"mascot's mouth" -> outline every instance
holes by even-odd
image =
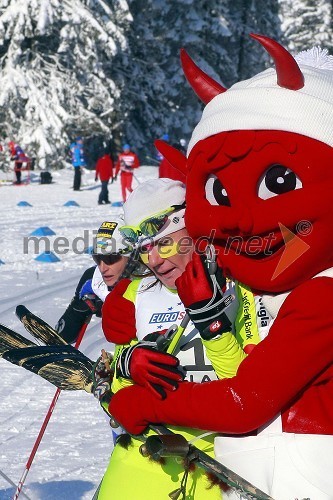
[[[286,237],[279,228],[264,235],[253,235],[245,237],[237,236],[228,238],[223,246],[224,246],[223,252],[226,256],[231,252],[235,254],[247,257],[254,260],[269,260],[276,257],[279,254],[283,252],[286,244]],[[291,229],[286,228],[289,234],[295,234],[295,228]]]

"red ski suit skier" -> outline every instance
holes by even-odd
[[[134,152],[129,151],[119,154],[118,159],[116,165],[116,175],[118,175],[119,169],[121,173],[120,176],[121,184],[122,196],[124,203],[126,200],[126,190],[132,193],[132,188],[133,172],[134,169],[139,167],[140,163],[138,157]]]

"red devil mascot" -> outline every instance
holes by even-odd
[[[186,170],[187,182],[186,225],[193,239],[216,232],[214,241],[218,254],[218,263],[225,275],[245,284],[260,298],[272,317],[267,334],[241,364],[235,377],[201,384],[185,382],[163,401],[155,400],[145,388],[134,386],[118,392],[110,404],[110,412],[132,433],[141,433],[150,421],[210,430],[220,433],[215,442],[216,457],[277,500],[307,499],[328,500],[333,498],[333,222],[333,57],[318,48],[302,52],[294,58],[275,41],[261,35],[252,35],[272,56],[275,66],[233,86],[227,90],[202,72],[184,52],[182,56],[186,76],[196,92],[206,105],[201,120],[194,130],[186,161],[168,146],[161,148],[171,163]],[[196,300],[194,260],[177,282],[179,294],[190,309]],[[226,498],[239,498],[235,492],[228,492]]]

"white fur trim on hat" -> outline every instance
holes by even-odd
[[[203,112],[202,118],[194,130],[188,149],[188,154],[199,141],[221,132],[236,130],[280,130],[292,132],[307,136],[333,146],[333,56],[327,55],[327,51],[316,47],[308,51],[304,51],[295,57],[304,76],[304,87],[298,90],[291,90],[277,86],[277,77],[275,69],[268,69],[247,80],[236,83],[225,92],[216,96],[208,103]]]
[[[136,226],[141,222],[147,218],[168,209],[174,205],[182,205],[185,201],[185,189],[184,184],[179,181],[172,180],[167,178],[161,178],[157,179],[152,179],[142,183],[136,188],[132,192],[123,206],[124,212],[125,225]],[[160,239],[163,236],[168,235],[185,227],[184,215],[185,209],[182,209],[170,214],[168,223],[164,227],[156,236],[154,240]]]

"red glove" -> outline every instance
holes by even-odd
[[[217,337],[231,330],[231,323],[225,311],[227,307],[236,297],[229,295],[224,296],[225,286],[225,280],[221,270],[214,261],[210,261],[209,267],[205,264],[199,254],[194,253],[192,262],[188,263],[184,272],[176,281],[177,290],[180,297],[186,308],[188,314],[204,340],[209,340]]]
[[[143,433],[149,424],[149,422],[153,422],[147,414],[147,410],[152,409],[154,404],[157,400],[150,391],[143,387],[136,385],[119,390],[119,391],[112,396],[108,409],[113,418],[128,432],[134,435],[138,435]]]
[[[192,261],[188,263],[184,272],[176,281],[177,291],[185,307],[191,307],[192,304],[196,302],[209,300],[212,296],[212,285],[207,276],[207,272],[199,254],[195,252],[193,254]]]
[[[185,373],[179,366],[179,360],[175,357],[169,354],[162,353],[157,351],[152,342],[147,342],[143,341],[135,345],[124,349],[118,361],[118,373],[125,378],[131,378],[137,384],[141,386],[146,387],[151,390],[155,397],[162,399],[166,399],[166,391],[173,391],[177,389],[178,383],[184,379]]]
[[[136,338],[135,305],[131,302],[122,296],[131,282],[129,279],[122,279],[115,287],[105,300],[102,310],[102,326],[104,334],[107,340],[116,344],[126,344]]]

